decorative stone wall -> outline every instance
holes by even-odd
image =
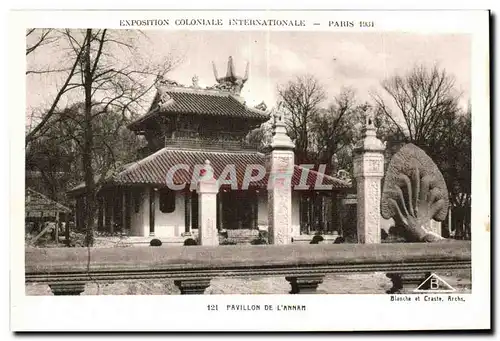
[[[272,149],[268,157],[266,164],[269,172],[268,193],[268,235],[270,244],[290,244],[292,241],[292,195],[291,180],[294,168],[294,154],[293,149],[295,146],[287,134],[282,115],[278,113],[274,115],[273,136],[271,146]]]
[[[269,244],[289,244],[292,240],[292,202],[291,175],[293,174],[294,160],[294,154],[290,151],[275,151],[271,151],[270,159],[271,167],[269,179],[268,194],[268,209],[269,231]]]
[[[363,138],[358,144],[355,149],[354,164],[354,175],[357,185],[357,229],[358,243],[381,243],[381,214],[380,210],[381,192],[381,180],[384,174],[384,145],[376,136],[376,132],[372,116],[368,115],[363,133]]]

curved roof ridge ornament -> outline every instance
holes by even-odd
[[[233,56],[229,56],[227,66],[226,78],[229,79],[235,79],[236,77],[234,67],[234,63],[232,57]]]
[[[243,83],[247,81],[249,76],[249,62],[247,62],[245,70],[245,73],[243,79],[242,78]]]
[[[248,79],[249,75],[249,65],[248,61],[247,64],[244,77],[237,76],[235,72],[234,62],[232,56],[229,56],[227,66],[227,72],[225,77],[219,77],[216,66],[214,62],[212,62],[214,75],[217,83],[219,83],[213,87],[223,91],[231,92],[229,93],[240,96],[239,95],[245,83]]]
[[[217,82],[219,83],[221,80],[218,76],[217,68],[215,63],[216,62],[212,61],[213,70],[214,76]]]

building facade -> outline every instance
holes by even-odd
[[[116,174],[105,181],[98,195],[97,225],[99,230],[112,232],[123,231],[132,236],[153,237],[165,240],[182,240],[196,235],[199,225],[199,203],[196,183],[204,170],[204,165],[208,160],[220,185],[217,197],[216,227],[218,231],[245,230],[252,231],[267,230],[269,222],[268,201],[270,152],[260,151],[246,139],[249,132],[271,119],[270,114],[263,104],[253,108],[246,105],[244,99],[240,96],[241,90],[248,78],[248,65],[244,77],[236,76],[233,63],[230,56],[225,77],[219,77],[214,65],[216,84],[211,87],[201,88],[195,76],[191,86],[184,86],[170,80],[162,80],[157,87],[157,92],[147,113],[129,125],[129,129],[145,138],[148,145],[141,150],[143,158],[125,166]],[[318,212],[314,212],[311,203],[321,196],[329,198],[330,202],[339,201],[340,196],[352,190],[351,184],[344,180],[294,165],[289,184],[292,190],[291,235],[300,240],[299,235],[332,232],[336,229],[332,224],[334,219]],[[84,187],[72,190],[77,202],[77,227],[84,222],[79,212],[84,204]],[[330,209],[330,216],[337,214]]]

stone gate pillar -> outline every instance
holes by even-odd
[[[218,183],[214,176],[212,166],[210,165],[210,161],[206,160],[199,179],[196,190],[198,194],[199,238],[199,245],[218,245],[219,243],[217,227],[217,195],[219,188]]]
[[[282,115],[276,113],[274,117],[273,134],[271,146],[271,151],[268,155],[266,164],[269,175],[268,186],[268,228],[269,244],[290,244],[292,241],[292,194],[291,181],[294,169],[294,150],[295,146],[286,132],[285,124]]]
[[[361,140],[354,149],[354,175],[357,185],[357,231],[358,243],[381,243],[380,223],[381,219],[380,207],[381,195],[381,180],[384,174],[384,154],[385,146],[376,136],[376,129],[374,125],[374,119],[372,115],[368,113],[363,131],[363,135]]]

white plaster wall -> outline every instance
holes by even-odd
[[[135,204],[133,201],[131,204],[131,236],[149,236],[149,193],[147,188],[142,190],[140,197],[140,202],[139,211],[135,213]],[[135,198],[131,199],[135,201]]]
[[[179,237],[185,230],[185,207],[184,194],[180,192],[175,192],[175,210],[171,213],[165,213],[161,212],[160,208],[159,197],[159,192],[155,192],[155,236],[160,237]]]
[[[301,193],[293,190],[292,195],[292,229],[291,234],[293,237],[301,235],[300,234],[300,199]]]
[[[268,201],[267,192],[263,191],[259,191],[258,198],[258,225],[259,229],[263,230],[267,230],[268,226],[268,216],[267,203]]]
[[[155,237],[179,237],[183,233],[185,228],[184,221],[184,194],[176,191],[176,204],[175,211],[171,213],[165,213],[161,212],[159,202],[159,193],[155,190]],[[134,236],[141,236],[145,237],[149,236],[149,189],[145,188],[141,194],[141,202],[139,212],[135,213],[133,202],[131,209],[131,234]]]

